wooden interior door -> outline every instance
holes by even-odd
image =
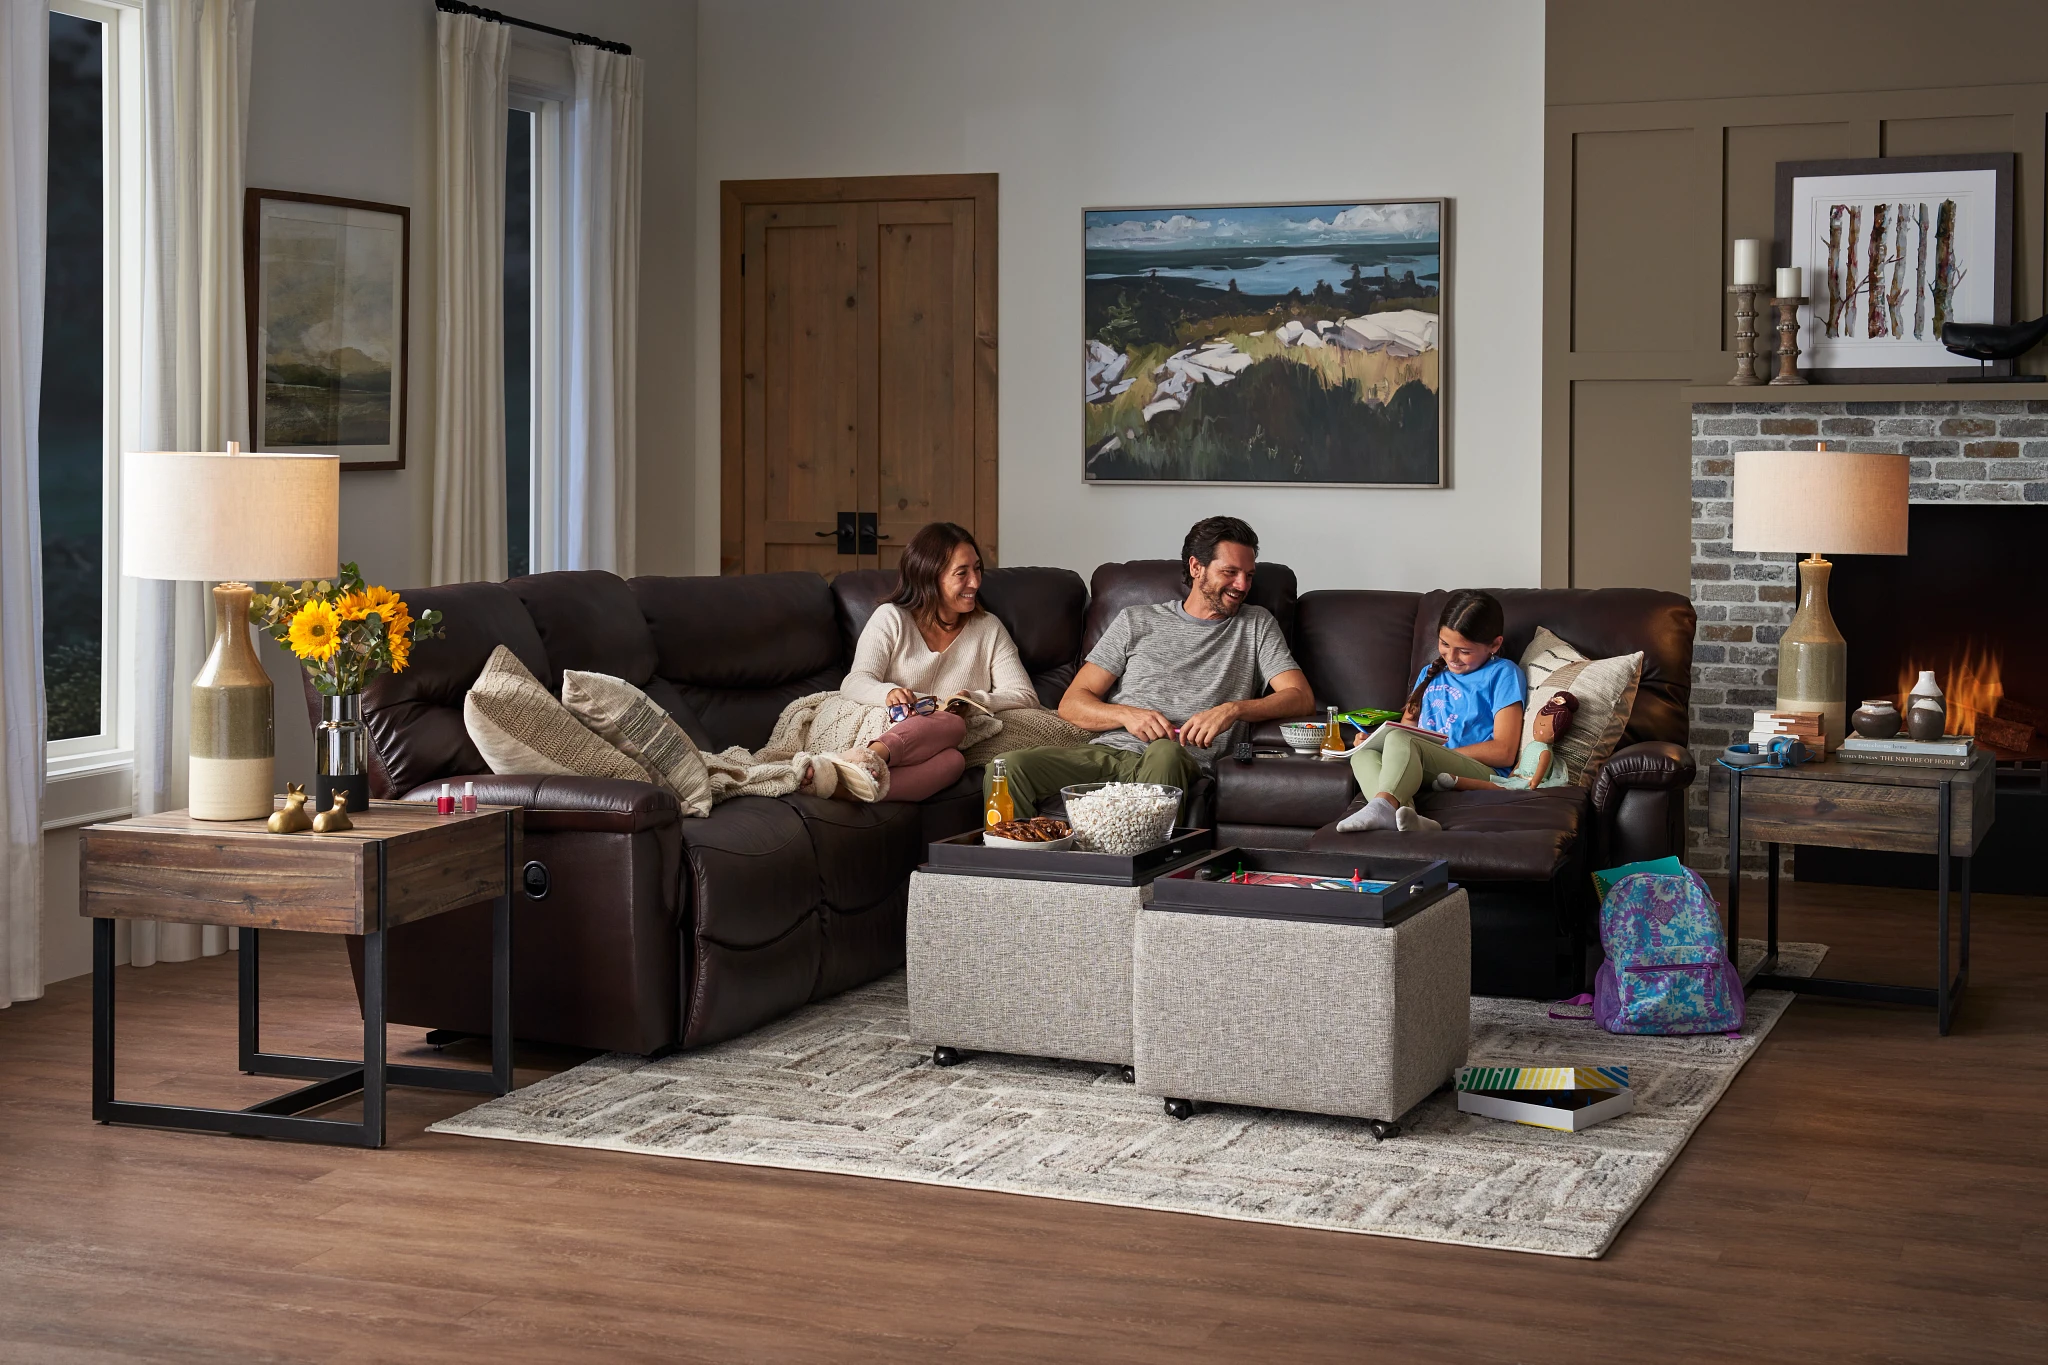
[[[991,567],[996,561],[994,176],[725,183],[722,319],[721,571],[731,573],[810,568],[830,576],[850,568],[893,567],[915,530],[933,520],[952,520],[973,529]]]

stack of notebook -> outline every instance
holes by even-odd
[[[1845,739],[1836,756],[1840,761],[1905,766],[1962,769],[1970,766],[1974,753],[1974,742],[1970,735],[1948,735],[1939,740],[1917,741],[1901,736],[1889,739],[1871,739],[1852,734]]]
[[[1825,752],[1824,719],[1822,713],[1760,710],[1754,713],[1749,742],[1766,748],[1774,738],[1791,737],[1801,740],[1816,759]]]
[[[1598,1067],[1463,1067],[1457,1074],[1458,1107],[1461,1111],[1564,1131],[1579,1131],[1633,1109],[1633,1093],[1629,1088],[1627,1066]]]

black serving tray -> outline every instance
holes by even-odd
[[[1414,915],[1453,890],[1446,861],[1227,847],[1189,865],[1168,871],[1153,883],[1152,910],[1390,927]],[[1247,871],[1277,872],[1350,879],[1355,871],[1363,880],[1393,883],[1381,892],[1347,892],[1232,883],[1225,880],[1242,866]]]
[[[1132,856],[1067,850],[1055,851],[984,846],[980,829],[930,844],[924,871],[944,874],[1119,886],[1139,886],[1208,854],[1215,846],[1214,830],[1205,828],[1179,828],[1167,841]]]

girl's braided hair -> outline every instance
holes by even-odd
[[[1450,593],[1439,620],[1439,630],[1448,629],[1465,638],[1476,641],[1490,641],[1504,636],[1504,612],[1498,600],[1484,591],[1464,589]],[[1440,653],[1432,661],[1404,704],[1404,711],[1417,709],[1428,689],[1447,668],[1446,662]]]

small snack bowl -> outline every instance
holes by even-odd
[[[1096,782],[1063,787],[1062,799],[1080,850],[1130,857],[1169,840],[1181,809],[1182,789],[1158,784]]]
[[[1311,755],[1320,751],[1328,731],[1327,725],[1321,722],[1288,722],[1280,726],[1283,741],[1297,754]]]
[[[983,832],[983,844],[989,847],[1053,852],[1064,851],[1073,847],[1078,838],[1066,821],[1040,816],[1030,820],[1006,822],[1002,825],[986,828]],[[1028,838],[1006,837],[997,833],[1000,828],[1020,833],[1030,828],[1048,834],[1048,838]],[[1065,830],[1064,834],[1054,834],[1054,830]]]

